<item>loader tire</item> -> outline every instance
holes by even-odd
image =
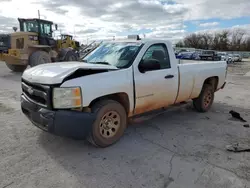
[[[65,56],[64,61],[77,61],[78,59],[78,58],[77,54],[73,51],[68,51]]]
[[[51,59],[49,54],[47,52],[43,51],[37,51],[33,53],[32,54],[29,59],[29,63],[31,67],[32,67],[42,64],[51,63]]]
[[[6,66],[11,70],[14,72],[22,72],[28,67],[25,65],[15,65],[6,63]]]

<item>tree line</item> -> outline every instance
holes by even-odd
[[[202,33],[193,33],[188,35],[182,40],[177,43],[176,42],[176,47],[182,47],[193,48],[209,50],[209,49],[221,51],[250,51],[250,36],[248,35],[247,34],[246,30],[240,29],[236,29],[232,30],[224,30],[211,33],[206,32]]]

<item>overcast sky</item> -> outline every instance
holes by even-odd
[[[123,0],[34,0],[0,0],[0,33],[12,32],[12,26],[18,26],[17,18],[20,17],[26,18],[37,17],[37,10],[39,9],[41,13],[41,18],[50,20],[59,25],[59,29],[64,33],[75,34],[78,39],[82,42],[86,42],[86,40],[112,38],[113,36],[120,37],[130,34],[145,34],[146,37],[163,38],[176,41],[191,32],[196,32],[201,30],[237,27],[247,28],[250,32],[250,0]]]

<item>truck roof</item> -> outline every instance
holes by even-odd
[[[171,44],[171,42],[167,40],[157,39],[151,39],[147,38],[149,39],[142,39],[138,40],[130,39],[120,39],[108,41],[106,41],[104,42],[119,43],[123,42],[126,43],[124,42],[129,43],[136,43],[140,44],[153,43],[167,43]]]

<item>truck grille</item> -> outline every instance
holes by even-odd
[[[22,91],[25,96],[31,101],[41,106],[45,107],[49,107],[51,106],[50,97],[50,87],[45,85],[37,84],[30,83],[24,80],[22,80]]]

